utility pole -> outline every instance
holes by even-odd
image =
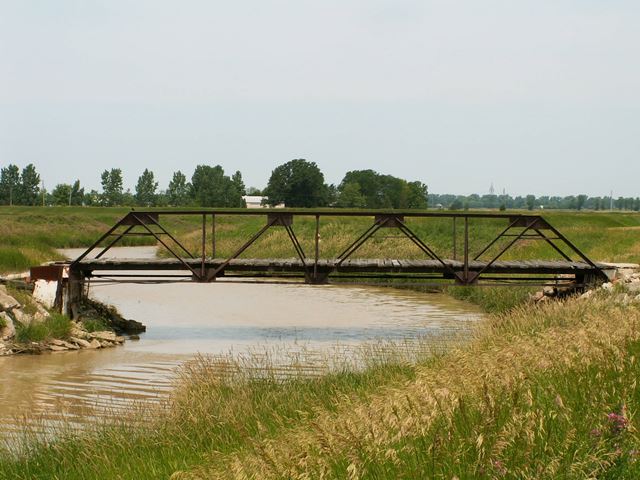
[[[41,183],[42,197],[42,205],[44,208],[45,204],[45,195],[44,182],[42,179]]]

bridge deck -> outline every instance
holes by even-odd
[[[317,264],[319,270],[335,273],[408,273],[416,274],[445,273],[451,270],[460,271],[464,270],[464,262],[457,260],[445,259],[441,262],[437,260],[373,259],[348,259],[341,263],[334,259],[320,259]],[[529,261],[496,261],[487,267],[487,262],[477,261],[469,261],[469,270],[477,272],[484,269],[484,273],[505,274],[586,274],[595,270],[591,265],[582,262],[531,260]],[[185,266],[176,258],[143,259],[126,259],[122,258],[90,259],[84,258],[77,266],[82,272],[107,271],[185,271]],[[241,258],[231,260],[225,268],[225,272],[303,273],[308,269],[314,269],[314,259],[306,259],[305,264],[298,258],[276,259],[246,259]],[[217,269],[227,260],[220,258],[205,258],[204,265],[205,269]],[[194,269],[202,268],[203,263],[201,258],[195,259],[186,258],[181,259]],[[596,265],[601,268],[606,269],[605,265]]]

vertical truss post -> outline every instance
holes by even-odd
[[[469,284],[469,230],[468,219],[467,215],[464,218],[464,274],[463,278],[464,284]]]
[[[216,215],[212,213],[212,227],[211,231],[212,241],[212,258],[216,259]]]
[[[454,216],[453,219],[452,224],[452,228],[453,248],[453,260],[456,260],[457,254],[457,246],[456,229],[457,231],[456,224],[456,218],[458,218]]]
[[[320,216],[316,214],[315,218],[316,222],[315,223],[315,243],[314,266],[314,281],[317,281],[318,272],[319,250],[319,243],[320,235],[319,231],[320,221]]]
[[[206,248],[206,214],[202,214],[202,234],[201,257],[201,273],[200,278],[204,280],[205,274],[205,270]]]

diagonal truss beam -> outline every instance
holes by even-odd
[[[367,229],[363,234],[350,245],[337,257],[338,261],[335,266],[338,267],[365,243],[374,234],[388,222],[390,218],[384,218],[374,222],[374,224]]]
[[[243,253],[247,249],[271,227],[278,222],[279,218],[275,216],[270,220],[255,234],[220,265],[208,274],[207,279],[210,281],[215,279],[219,273],[225,269],[229,264],[233,260]]]
[[[191,271],[195,278],[202,280],[202,278],[200,274],[180,257],[178,254],[154,232],[135,214],[133,214],[132,217],[139,221],[140,225],[141,225],[177,259],[184,266],[190,271]]]

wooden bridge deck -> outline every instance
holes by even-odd
[[[347,259],[341,263],[335,259],[318,259],[317,269],[324,272],[338,273],[409,273],[413,274],[444,273],[464,270],[464,262],[450,259],[436,260],[374,259]],[[534,260],[524,261],[512,261],[498,260],[487,266],[488,262],[478,261],[470,261],[468,267],[470,272],[477,272],[482,270],[486,273],[501,274],[588,274],[595,271],[594,267],[584,262]],[[85,273],[101,271],[186,271],[185,265],[177,258],[139,259],[111,258],[91,259],[85,258],[77,264],[76,268]],[[314,259],[307,258],[304,265],[300,258],[274,259],[249,259],[237,258],[230,261],[224,270],[229,273],[237,272],[284,273],[303,273],[314,268]],[[226,259],[220,258],[205,258],[203,263],[202,259],[183,258],[182,261],[194,269],[216,269],[225,263]],[[599,268],[606,269],[606,266],[597,264]]]

